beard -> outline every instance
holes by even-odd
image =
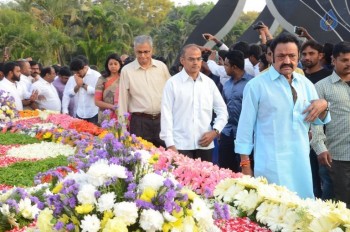
[[[13,81],[20,81],[20,76],[18,76],[14,74],[12,78]]]
[[[310,61],[301,61],[302,64],[304,68],[312,68],[318,64],[316,63],[314,63]]]

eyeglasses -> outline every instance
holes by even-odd
[[[147,55],[151,52],[150,50],[147,50],[143,51],[136,51],[137,54],[140,55],[144,54]]]
[[[198,61],[199,62],[203,60],[203,58],[202,57],[192,58],[194,57],[190,57],[186,59],[190,62],[193,62]]]
[[[276,55],[276,58],[281,61],[284,61],[287,56],[290,60],[294,61],[297,60],[298,56],[295,54],[280,54]]]

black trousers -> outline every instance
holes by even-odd
[[[159,146],[165,147],[165,145],[164,141],[159,138],[160,128],[160,117],[156,119],[147,118],[145,117],[133,114],[131,117],[130,126],[130,133],[139,136],[148,141],[152,143],[157,147],[161,147]]]
[[[77,115],[76,117],[79,119],[85,120],[92,123],[96,125],[98,124],[98,114],[96,114],[96,115],[90,118],[82,118]]]
[[[219,167],[224,168],[230,169],[234,172],[241,172],[240,163],[240,155],[235,153],[234,150],[235,149],[234,142],[234,136],[232,135],[228,136],[224,134],[221,133],[219,143],[219,160],[218,158],[219,163]]]
[[[330,169],[330,175],[332,179],[333,183],[335,198],[346,203],[348,208],[350,209],[350,161],[344,161],[332,160],[332,165]]]
[[[202,149],[198,149],[194,150],[178,150],[178,152],[189,157],[194,159],[201,158],[202,161],[205,161],[212,162],[213,152],[214,149],[210,149],[206,150]]]

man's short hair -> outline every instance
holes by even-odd
[[[16,62],[10,61],[6,63],[5,64],[3,68],[3,72],[5,77],[9,74],[10,71],[14,71],[14,70],[16,66],[20,67],[20,65]]]
[[[152,47],[153,47],[153,41],[151,37],[152,36],[144,35],[140,35],[136,37],[135,36],[134,43],[134,48],[138,45],[142,44],[147,43]]]
[[[272,53],[274,53],[275,49],[276,48],[278,44],[285,43],[295,43],[297,47],[299,53],[300,48],[299,41],[296,36],[287,33],[283,33],[281,34],[275,38],[273,40],[270,46]]]
[[[68,76],[68,77],[72,76],[72,74],[68,66],[65,66],[61,67],[61,68],[58,73],[58,75],[63,76]]]
[[[199,45],[193,44],[188,44],[186,45],[182,48],[180,56],[183,57],[184,57],[185,54],[188,48],[189,49],[190,47],[194,47],[199,49],[200,50],[198,46]]]
[[[337,58],[341,53],[350,53],[350,42],[345,41],[341,41],[343,42],[340,42],[334,45],[333,51],[332,55],[333,53],[333,58]]]
[[[248,58],[249,56],[249,51],[250,47],[248,43],[243,41],[240,41],[236,43],[229,49],[232,50],[237,50],[241,51],[244,55],[244,58]]]
[[[244,70],[244,55],[241,51],[237,50],[234,50],[230,51],[226,54],[226,58],[229,62],[231,66],[236,65],[239,69]]]
[[[309,40],[304,43],[302,45],[300,51],[301,49],[301,52],[305,50],[307,47],[311,47],[312,49],[316,50],[320,53],[324,52],[323,51],[323,46],[314,40]]]
[[[54,69],[50,66],[46,67],[44,67],[41,71],[41,76],[44,78],[47,74],[51,74],[51,70]]]
[[[82,60],[77,58],[75,58],[71,61],[70,66],[70,70],[74,72],[75,70],[76,72],[81,70],[85,67],[86,63]]]
[[[249,56],[253,56],[257,61],[262,53],[262,49],[259,45],[253,44],[251,46],[250,44],[249,52]]]

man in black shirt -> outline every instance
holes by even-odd
[[[320,80],[332,74],[332,70],[326,69],[321,65],[321,61],[324,55],[322,51],[323,51],[323,46],[315,41],[313,40],[308,40],[302,45],[301,50],[301,62],[303,66],[305,75],[311,82],[315,84]],[[322,165],[319,165],[316,153],[311,147],[310,150],[310,160],[312,172],[314,193],[315,197],[321,198],[325,200],[327,199],[331,199],[334,197],[332,181],[331,181],[327,167]]]

